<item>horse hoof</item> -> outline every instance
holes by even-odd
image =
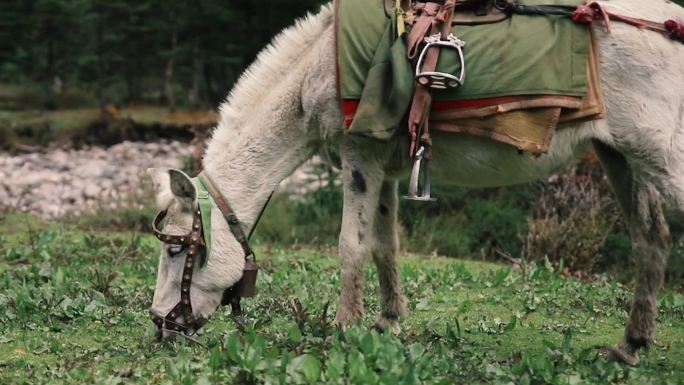
[[[347,327],[353,325],[360,319],[363,317],[363,311],[351,311],[340,308],[336,313],[336,315],[332,323],[332,326],[340,328],[344,330]]]
[[[371,328],[371,329],[375,330],[380,333],[384,333],[385,331],[390,330],[393,335],[398,336],[401,331],[398,320],[388,320],[386,317],[378,316],[375,321]]]
[[[619,345],[615,345],[607,348],[607,358],[612,361],[621,362],[634,367],[638,366],[640,362],[640,359],[636,351],[632,353],[628,352],[625,348]]]

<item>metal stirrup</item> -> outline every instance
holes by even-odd
[[[426,43],[419,57],[416,67],[415,77],[417,82],[422,86],[438,90],[455,89],[463,85],[465,78],[465,64],[463,48],[467,43],[452,34],[448,35],[446,40],[442,40],[442,34],[438,33],[424,38]],[[460,71],[456,76],[448,73],[436,71],[422,71],[423,65],[428,52],[431,47],[439,47],[450,48],[456,51],[459,58],[460,66]]]
[[[409,183],[409,190],[407,195],[403,196],[404,199],[418,201],[436,201],[436,198],[431,197],[430,192],[431,187],[430,172],[427,159],[423,163],[423,156],[425,151],[425,147],[421,145],[415,155],[415,159]],[[418,193],[421,168],[424,164],[423,185],[423,190],[421,194]]]

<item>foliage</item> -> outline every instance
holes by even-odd
[[[7,215],[0,220],[0,350],[0,384],[92,383],[97,384],[267,384],[579,384],[675,384],[684,382],[684,350],[679,346],[684,328],[684,296],[669,289],[659,299],[659,328],[657,345],[642,357],[642,367],[635,369],[607,362],[594,346],[612,344],[620,338],[631,294],[627,287],[604,279],[588,282],[563,277],[551,264],[527,264],[522,271],[491,264],[435,258],[400,258],[400,271],[412,314],[402,320],[403,333],[398,337],[368,330],[377,308],[375,295],[366,298],[367,312],[360,324],[343,331],[331,326],[339,285],[339,263],[336,257],[315,251],[256,248],[262,268],[258,282],[260,295],[243,303],[246,316],[233,318],[220,309],[195,342],[182,339],[160,343],[153,340],[154,331],[146,313],[154,290],[158,244],[150,235],[81,230],[67,223],[44,223],[22,215]],[[375,268],[367,265],[368,294],[377,290]]]
[[[534,216],[528,220],[529,230],[525,238],[524,256],[528,261],[533,260],[540,261],[546,258],[557,264],[564,262],[567,267],[573,271],[592,271],[600,255],[600,251],[620,216],[610,196],[599,191],[599,184],[590,175],[578,174],[577,169],[572,169],[555,177],[552,182],[546,184],[539,197]]]
[[[170,98],[176,102],[195,106],[199,103],[216,105],[244,69],[271,38],[294,19],[316,9],[323,1],[313,0],[275,0],[255,2],[246,0],[224,2],[213,0],[202,0],[190,3],[155,0],[136,1],[128,0],[34,0],[30,1],[4,1],[0,3],[0,82],[38,84],[43,92],[40,96],[41,107],[50,108],[64,107],[62,95],[72,89],[85,89],[94,95],[90,105],[146,100],[152,102]]]
[[[320,164],[311,170],[303,184],[306,191],[300,195],[277,194],[271,199],[255,233],[255,240],[273,243],[295,244],[302,243],[309,245],[328,245],[336,243],[340,232],[343,199],[341,189],[334,184],[338,173],[328,166]]]

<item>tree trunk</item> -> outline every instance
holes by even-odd
[[[97,21],[95,38],[97,62],[96,67],[96,93],[101,113],[104,113],[106,106],[106,102],[104,94],[104,87],[103,50],[103,15],[101,5],[98,0],[95,4],[95,9],[97,16]]]
[[[53,110],[57,109],[57,105],[56,96],[54,90],[52,86],[53,82],[56,77],[55,60],[55,42],[53,38],[49,38],[47,46],[47,67],[45,85],[46,83],[46,98],[43,104],[45,108],[49,110]]]
[[[200,57],[199,43],[196,38],[193,44],[193,83],[188,95],[189,102],[191,109],[195,110],[199,108],[200,104],[199,95],[200,82],[203,74],[202,71],[202,65]]]
[[[171,54],[167,61],[166,66],[164,78],[164,89],[165,95],[168,105],[170,112],[176,112],[176,105],[175,98],[173,90],[173,81],[175,61],[176,52],[177,44],[177,31],[174,26],[171,39]]]

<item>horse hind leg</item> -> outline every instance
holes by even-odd
[[[375,211],[375,219],[373,229],[375,245],[372,252],[372,256],[377,269],[380,292],[380,310],[373,326],[376,330],[383,331],[389,328],[395,335],[399,334],[400,330],[398,321],[399,317],[407,314],[407,300],[400,286],[396,258],[399,248],[399,242],[397,230],[397,218],[398,204],[397,181],[385,181],[381,189],[379,202]]]
[[[631,310],[622,340],[609,350],[609,358],[621,361],[631,365],[638,365],[639,361],[638,353],[639,348],[648,348],[654,339],[657,313],[657,295],[663,283],[666,260],[670,246],[670,236],[668,227],[663,214],[660,196],[653,184],[645,181],[636,176],[627,159],[616,150],[601,143],[595,142],[595,149],[612,185],[630,232],[638,273]]]

